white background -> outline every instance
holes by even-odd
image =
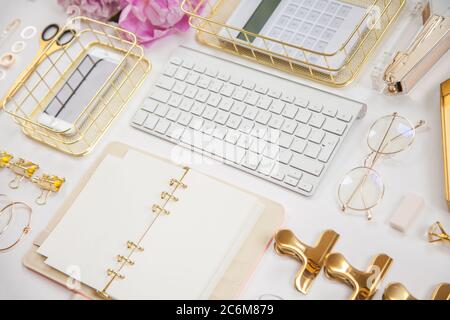
[[[272,71],[285,77],[367,103],[369,111],[364,119],[357,121],[313,198],[308,199],[219,163],[193,165],[197,169],[263,195],[283,204],[286,211],[285,227],[293,230],[303,242],[314,244],[321,232],[331,228],[341,235],[334,250],[342,253],[357,269],[366,269],[373,256],[385,252],[395,260],[375,298],[380,298],[386,283],[401,281],[417,298],[429,298],[436,284],[450,281],[450,247],[443,244],[429,245],[426,236],[427,227],[439,219],[450,231],[450,217],[444,199],[444,190],[439,101],[439,84],[450,77],[450,51],[430,71],[409,95],[398,97],[384,96],[371,89],[370,72],[384,50],[390,50],[399,38],[408,18],[406,11],[395,26],[395,31],[382,43],[354,83],[344,89],[333,89],[279,72]],[[11,190],[6,186],[13,177],[7,170],[0,171],[0,193],[6,193],[16,200],[22,200],[34,205],[32,231],[18,247],[7,253],[0,254],[0,299],[67,299],[72,296],[68,290],[26,269],[20,261],[32,244],[32,240],[46,225],[85,172],[110,141],[121,141],[164,157],[170,157],[172,145],[129,127],[130,120],[157,75],[163,68],[171,51],[182,43],[218,54],[218,52],[197,44],[192,31],[161,40],[146,51],[153,64],[153,71],[142,87],[91,154],[82,158],[74,158],[50,149],[25,137],[10,117],[0,110],[0,149],[40,164],[44,171],[66,177],[67,182],[58,195],[52,196],[48,205],[41,207],[33,204],[39,190],[27,183],[18,190]],[[378,169],[386,185],[386,194],[381,204],[375,209],[373,222],[368,222],[365,217],[344,214],[339,211],[336,195],[338,182],[346,171],[359,164],[367,151],[365,135],[371,123],[381,116],[396,111],[413,121],[424,119],[429,127],[418,134],[412,148],[392,159],[383,161]],[[322,272],[318,277],[306,297],[296,291],[293,286],[294,276],[299,267],[298,263],[286,257],[277,256],[270,247],[240,297],[246,299],[257,299],[264,293],[276,294],[286,299],[345,299],[349,294],[349,287],[327,279]],[[34,25],[40,30],[50,22],[64,22],[65,14],[55,1],[16,1],[2,1],[0,16],[0,30],[14,18],[22,18],[23,26]],[[416,193],[425,199],[426,207],[405,235],[393,230],[387,221],[403,196],[409,192]],[[2,96],[14,78],[29,62],[39,44],[36,37],[27,42],[27,50],[18,57],[18,62],[6,79],[0,82],[0,92]],[[19,37],[17,33],[0,49],[0,53],[6,52]],[[223,54],[230,59],[238,58]]]

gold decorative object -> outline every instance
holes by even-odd
[[[37,178],[33,178],[32,181],[34,183],[40,188],[42,189],[41,195],[36,199],[36,203],[40,205],[43,205],[47,203],[48,196],[53,192],[55,193],[59,192],[60,189],[65,182],[65,178],[60,177],[52,175],[44,174],[41,177]]]
[[[202,0],[198,1],[184,0],[182,4],[182,10],[189,15],[189,24],[197,30],[197,40],[201,43],[265,65],[335,87],[341,87],[349,84],[355,79],[368,59],[404,6],[406,0],[352,0],[348,2],[367,8],[366,13],[349,37],[336,52],[324,53],[308,49],[275,39],[250,32],[227,24],[228,19],[239,4],[241,0]],[[237,31],[247,39],[258,39],[264,44],[264,48],[257,47],[252,44],[238,41],[231,35]],[[343,65],[337,69],[330,67],[330,61],[341,56],[346,57]],[[276,53],[265,48],[269,48],[268,43],[277,44],[283,48],[283,53]],[[288,52],[294,50],[301,50],[305,59],[291,57]],[[310,55],[316,55],[321,63],[314,64],[306,59]],[[371,22],[366,27],[367,21]],[[225,28],[225,32],[220,31]]]
[[[448,211],[450,211],[450,151],[450,79],[448,79],[441,84],[441,108],[440,106],[441,114],[441,124],[443,147],[444,171],[445,195]]]
[[[353,291],[349,298],[351,300],[370,300],[373,296],[382,280],[388,271],[393,261],[390,257],[385,254],[380,254],[375,257],[373,261],[365,272],[357,269],[350,265],[341,253],[332,253],[327,256],[325,263],[325,274],[331,279],[343,282],[345,284],[351,287]]]
[[[418,300],[400,283],[393,283],[388,285],[385,290],[383,294],[383,300]],[[450,284],[446,283],[442,283],[435,288],[432,295],[431,300],[450,300]]]
[[[430,226],[428,233],[428,240],[430,243],[444,241],[450,243],[450,237],[444,229],[442,225],[438,220],[437,222]]]
[[[8,168],[10,164],[10,162],[13,158],[13,156],[6,152],[2,151],[1,153],[0,151],[0,168]]]
[[[136,36],[132,33],[111,24],[107,24],[84,17],[75,17],[69,21],[63,29],[56,25],[51,25],[51,30],[57,30],[56,35],[50,39],[45,37],[41,39],[41,47],[32,64],[22,73],[1,102],[3,109],[13,117],[14,121],[19,124],[26,135],[42,143],[73,156],[83,156],[91,150],[105,133],[120,112],[143,82],[151,68],[150,62],[145,58],[143,48],[137,44]],[[39,117],[76,69],[79,64],[88,54],[91,50],[97,48],[120,57],[120,61],[109,78],[95,94],[87,105],[79,105],[83,110],[71,125],[70,129],[57,129],[53,127],[44,125],[38,121]],[[65,43],[62,39],[64,35],[70,36],[71,40]]]
[[[274,247],[276,252],[281,255],[286,255],[292,257],[300,262],[302,266],[295,276],[295,285],[296,289],[304,294],[307,294],[314,280],[321,270],[324,264],[326,256],[330,253],[339,237],[339,234],[331,230],[327,230],[322,233],[316,246],[314,247],[310,247],[306,245],[297,238],[291,230],[279,230],[275,236],[275,242]]]
[[[17,189],[22,181],[25,179],[29,179],[30,180],[38,169],[39,169],[39,165],[36,164],[32,162],[25,160],[21,158],[16,161],[10,163],[9,168],[12,172],[16,174],[16,177],[9,183],[9,187],[13,189]]]

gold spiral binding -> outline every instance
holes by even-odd
[[[183,167],[184,171],[180,179],[172,178],[169,183],[173,188],[172,192],[162,191],[161,196],[162,204],[154,204],[152,207],[152,211],[157,214],[157,215],[147,227],[142,235],[136,242],[129,240],[126,244],[128,249],[132,251],[127,256],[123,255],[116,255],[116,261],[121,264],[117,269],[109,268],[107,271],[108,276],[110,277],[102,290],[96,293],[103,299],[111,300],[111,296],[107,292],[109,288],[116,279],[125,279],[124,275],[120,273],[125,266],[135,266],[135,261],[131,259],[132,256],[136,251],[141,252],[145,249],[140,245],[150,230],[153,224],[161,214],[166,215],[170,214],[166,207],[170,201],[179,201],[179,198],[174,195],[178,188],[186,189],[187,185],[183,181],[190,169],[189,167]]]

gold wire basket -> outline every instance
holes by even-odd
[[[407,0],[340,0],[366,9],[365,14],[351,34],[336,51],[324,53],[285,42],[269,37],[253,33],[227,24],[230,17],[242,0],[182,0],[182,10],[189,15],[190,25],[197,30],[197,40],[202,43],[283,71],[314,80],[335,87],[344,87],[354,80],[372,52],[398,15]],[[241,42],[231,35],[240,33],[246,40]],[[257,39],[261,45],[254,46],[255,40],[250,41],[250,39]],[[277,52],[270,49],[275,46],[282,49]],[[336,66],[333,61],[344,61]]]
[[[8,92],[2,103],[4,110],[11,115],[22,128],[26,135],[36,140],[68,154],[76,156],[82,156],[88,153],[105,133],[113,121],[142,83],[151,68],[150,62],[145,58],[143,48],[137,44],[136,35],[113,25],[107,24],[84,17],[77,17],[71,19],[47,45],[41,38],[41,50],[34,61],[24,72]],[[89,96],[87,105],[80,105],[81,112],[72,123],[70,129],[54,127],[43,124],[38,119],[44,112],[52,100],[59,99],[57,95],[61,93],[63,86],[72,88],[73,95],[75,85],[71,86],[68,82],[79,69],[83,60],[95,49],[115,55],[117,61],[105,81],[95,86],[92,96]],[[67,30],[75,35],[68,45],[62,45],[58,40]]]

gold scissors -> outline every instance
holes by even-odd
[[[37,53],[35,57],[32,61],[30,65],[18,78],[19,79],[15,84],[11,90],[5,97],[10,97],[14,95],[21,86],[20,84],[23,84],[38,67],[42,62],[45,58],[60,50],[64,49],[70,45],[70,44],[75,38],[77,34],[76,30],[72,29],[62,29],[58,24],[54,23],[55,24],[50,24],[45,27],[41,34],[40,41],[40,48]]]

